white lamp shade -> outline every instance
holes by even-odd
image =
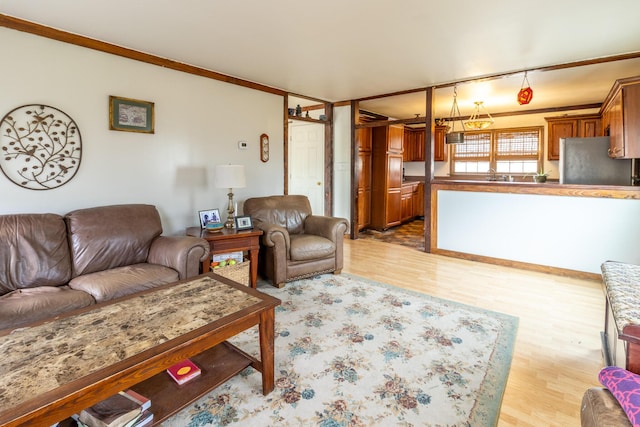
[[[246,185],[245,172],[244,165],[217,165],[215,171],[215,183],[217,188],[244,188]]]

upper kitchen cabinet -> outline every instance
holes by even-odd
[[[403,160],[407,162],[410,161],[425,161],[425,134],[426,132],[424,127],[416,128],[405,127],[404,138],[404,147]],[[446,126],[435,126],[434,133],[434,161],[447,161],[447,147],[445,143]]]
[[[447,161],[448,157],[448,147],[445,142],[446,133],[448,128],[447,126],[435,126],[434,133],[434,161]]]
[[[602,136],[602,129],[600,115],[576,115],[572,116],[549,117],[545,118],[548,125],[548,135],[547,139],[548,143],[547,152],[547,156],[548,160],[559,160],[560,156],[560,139],[575,137],[591,137]]]
[[[604,134],[610,137],[610,143],[609,156],[613,158],[640,158],[640,76],[616,80],[601,109],[602,123]]]
[[[404,130],[403,153],[403,161],[409,162],[410,161],[425,161],[424,143],[425,133],[425,128],[417,128],[405,127]]]

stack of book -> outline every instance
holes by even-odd
[[[151,401],[147,398],[134,391],[129,389],[121,392],[102,401],[88,408],[81,411],[80,414],[73,417],[80,427],[141,427],[152,424],[153,414],[150,410]]]

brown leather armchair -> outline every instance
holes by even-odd
[[[313,215],[308,197],[300,195],[279,195],[247,199],[244,203],[243,214],[251,216],[254,226],[263,231],[259,261],[259,272],[265,278],[270,279],[275,286],[281,287],[287,282],[327,272],[340,273],[343,267],[343,243],[348,224],[347,219],[341,218]]]

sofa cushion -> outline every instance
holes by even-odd
[[[297,235],[290,235],[290,257],[292,261],[302,261],[319,259],[335,255],[336,245],[330,240],[319,236],[307,234],[299,234]]]
[[[165,284],[174,282],[178,280],[178,273],[173,269],[159,265],[143,263],[97,272],[76,277],[69,282],[69,286],[73,289],[86,292],[92,296],[97,302],[101,302],[138,292]]]
[[[602,369],[599,374],[599,380],[603,386],[607,388],[617,400],[631,422],[633,426],[640,426],[640,375],[635,374],[622,368],[614,366],[610,366]]]
[[[13,328],[32,322],[49,318],[68,311],[88,306],[95,303],[94,299],[87,293],[71,289],[67,286],[46,286],[37,288],[20,289],[0,296],[0,329]]]
[[[0,216],[0,295],[19,289],[44,286],[56,286],[66,284],[70,277],[70,257],[67,240],[66,228],[63,217],[55,214],[17,214]]]
[[[163,232],[160,217],[155,207],[151,205],[130,204],[98,207],[78,210],[68,213],[65,217],[67,224],[72,266],[72,277],[129,265],[146,262],[151,242]]]

